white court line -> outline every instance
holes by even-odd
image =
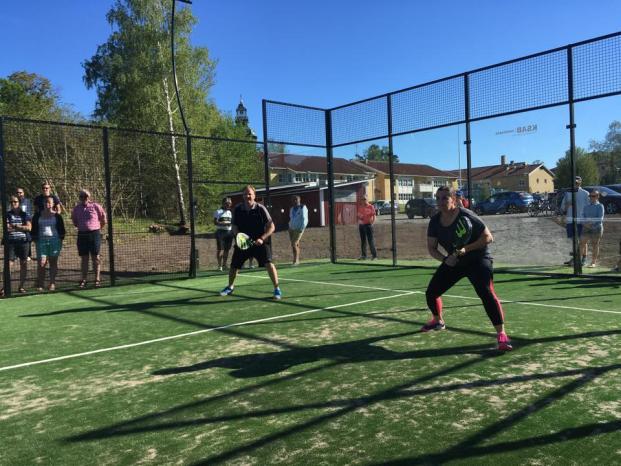
[[[524,301],[500,300],[501,303],[506,304],[515,304],[531,306],[584,311],[602,313],[621,314],[621,311],[586,308],[578,307],[539,303]],[[280,280],[301,282],[322,285],[327,285],[347,287],[360,288],[379,291],[388,291],[404,293],[408,290],[391,289],[378,287],[327,282],[305,280],[279,277]],[[480,300],[480,298],[476,297],[445,294],[442,297],[447,297],[461,299]],[[421,291],[410,291],[411,294],[425,294]],[[262,278],[266,279],[270,277],[257,276],[253,278]]]
[[[336,305],[323,308],[319,308],[283,315],[230,324],[213,328],[206,329],[139,342],[73,354],[42,360],[23,363],[4,367],[0,367],[0,372],[25,367],[81,357],[106,352],[147,345],[149,344],[171,340],[230,328],[282,319],[312,313],[345,307],[363,304],[376,301],[396,298],[415,293],[411,291],[407,291],[400,294],[384,297],[369,299],[361,301]]]

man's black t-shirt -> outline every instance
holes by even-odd
[[[248,235],[253,240],[255,240],[265,233],[267,225],[272,222],[272,218],[266,208],[262,205],[256,202],[252,208],[247,208],[245,203],[243,202],[234,207],[232,221],[231,223],[237,227],[239,231]]]
[[[437,238],[439,243],[445,250],[448,254],[452,254],[455,248],[456,229],[461,217],[466,217],[472,225],[472,233],[470,238],[465,244],[471,244],[479,239],[486,227],[482,220],[473,211],[458,206],[460,212],[450,226],[443,226],[440,221],[441,212],[439,212],[432,217],[429,222],[427,236]],[[487,246],[483,249],[475,250],[468,253],[459,260],[468,259],[486,258],[491,259],[491,255]]]

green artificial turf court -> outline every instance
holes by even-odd
[[[504,308],[515,350],[501,355],[495,349],[495,332],[468,281],[461,281],[444,299],[447,331],[420,333],[419,328],[428,320],[424,292],[433,268],[394,268],[370,264],[322,264],[280,269],[283,301],[272,301],[270,283],[264,270],[241,273],[234,295],[222,298],[217,293],[226,283],[225,275],[85,291],[30,296],[2,301],[2,341],[0,348],[0,464],[387,464],[621,464],[621,283],[496,272],[495,288]]]

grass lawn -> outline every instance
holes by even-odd
[[[263,270],[241,273],[234,295],[224,298],[217,293],[227,282],[223,275],[94,290],[21,297],[1,302],[3,336],[0,351],[0,464],[280,464],[522,464],[542,465],[621,464],[621,283],[497,272],[494,285],[504,307],[514,351],[500,355],[495,349],[495,332],[467,279],[457,284],[444,298],[447,331],[420,333],[419,328],[428,320],[424,292],[433,268],[390,268],[374,264],[316,265],[281,270],[283,301],[272,301],[270,282]]]

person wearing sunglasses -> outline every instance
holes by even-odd
[[[26,293],[25,284],[27,276],[27,262],[31,238],[30,234],[31,228],[31,217],[20,208],[20,199],[16,196],[10,196],[10,208],[7,213],[5,219],[7,234],[6,238],[8,249],[9,266],[12,272],[15,261],[19,259],[20,265],[20,271],[18,293]],[[4,296],[4,288],[0,292],[0,296]]]
[[[52,194],[51,185],[48,181],[41,184],[41,193],[35,197],[33,201],[35,209],[35,213],[42,213],[45,209],[45,204],[48,197],[51,197],[53,201],[53,212],[60,214],[64,212],[63,204],[57,195]]]

